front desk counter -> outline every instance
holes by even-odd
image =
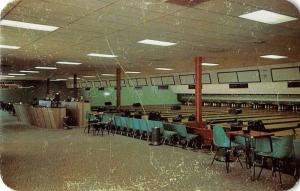
[[[42,128],[63,129],[63,119],[66,115],[66,108],[64,107],[53,107],[49,108],[45,107],[34,107],[30,105],[26,104],[14,104],[14,106],[16,113],[17,118],[18,117],[19,121],[21,121],[29,125],[30,125]]]

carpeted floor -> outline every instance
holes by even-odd
[[[1,161],[1,174],[5,183],[11,188],[22,191],[59,191],[76,190],[80,191],[89,190],[93,191],[100,190],[117,191],[138,190],[202,191],[215,190],[219,191],[274,190],[281,190],[278,179],[272,177],[270,171],[264,171],[259,181],[250,181],[248,170],[244,169],[237,163],[231,163],[231,172],[227,175],[224,163],[217,162],[211,167],[210,163],[213,155],[202,150],[194,151],[168,146],[149,146],[148,142],[119,135],[112,136],[106,134],[102,137],[83,133],[83,129],[64,130],[42,129],[26,126],[18,122],[16,118],[0,111]],[[283,175],[284,189],[293,187],[295,180],[291,176]]]

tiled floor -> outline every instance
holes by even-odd
[[[272,179],[270,171],[264,171],[260,180],[252,182],[246,169],[242,169],[238,163],[231,163],[231,173],[226,173],[224,163],[217,162],[211,167],[210,163],[213,156],[209,152],[185,150],[175,147],[165,146],[149,147],[148,142],[117,135],[94,136],[90,134],[84,134],[82,129],[64,130],[42,129],[27,127],[17,122],[15,117],[12,117],[0,111],[1,161],[1,174],[6,184],[12,188],[22,191],[31,190],[41,191],[92,190],[107,190],[112,191],[143,190],[198,191],[216,190],[220,191],[271,190],[281,190],[277,178]],[[285,189],[290,188],[295,184],[293,177],[286,175],[283,178]]]

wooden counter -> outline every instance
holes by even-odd
[[[46,128],[61,129],[63,128],[63,119],[66,115],[66,108],[53,108],[35,107],[25,104],[14,104],[14,106],[18,120],[23,122],[26,124],[42,128]]]
[[[74,120],[75,118],[76,124],[76,126],[83,127],[87,126],[86,113],[91,111],[91,108],[90,103],[80,102],[68,102],[62,101],[61,104],[61,106],[65,107],[67,110],[68,115],[71,115]]]

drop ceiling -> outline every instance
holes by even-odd
[[[56,26],[60,28],[52,32],[39,31],[1,26],[0,44],[20,46],[18,50],[1,49],[1,66],[2,74],[28,69],[32,70],[36,66],[58,66],[56,71],[42,71],[38,74],[32,74],[16,78],[19,79],[40,79],[69,76],[76,73],[80,76],[87,75],[99,75],[103,73],[114,73],[116,67],[120,66],[127,71],[139,71],[141,74],[131,74],[131,76],[141,76],[170,73],[193,72],[194,56],[202,56],[205,62],[218,63],[217,67],[204,66],[204,70],[233,68],[300,62],[300,29],[299,12],[292,4],[284,0],[213,0],[205,1],[192,7],[187,7],[165,2],[164,0],[27,0],[16,0],[1,13],[1,19],[20,21],[32,23]],[[240,18],[239,15],[258,10],[266,10],[294,17],[299,20],[274,25],[266,24]],[[161,47],[136,43],[144,39],[152,39],[178,43],[169,47]],[[119,56],[116,58],[99,58],[86,56],[90,53],[113,54]],[[274,60],[259,58],[266,54],[286,55],[287,59]],[[67,61],[84,63],[77,66],[69,66],[57,65],[56,61]],[[174,71],[158,71],[153,68],[160,67],[174,68]]]

